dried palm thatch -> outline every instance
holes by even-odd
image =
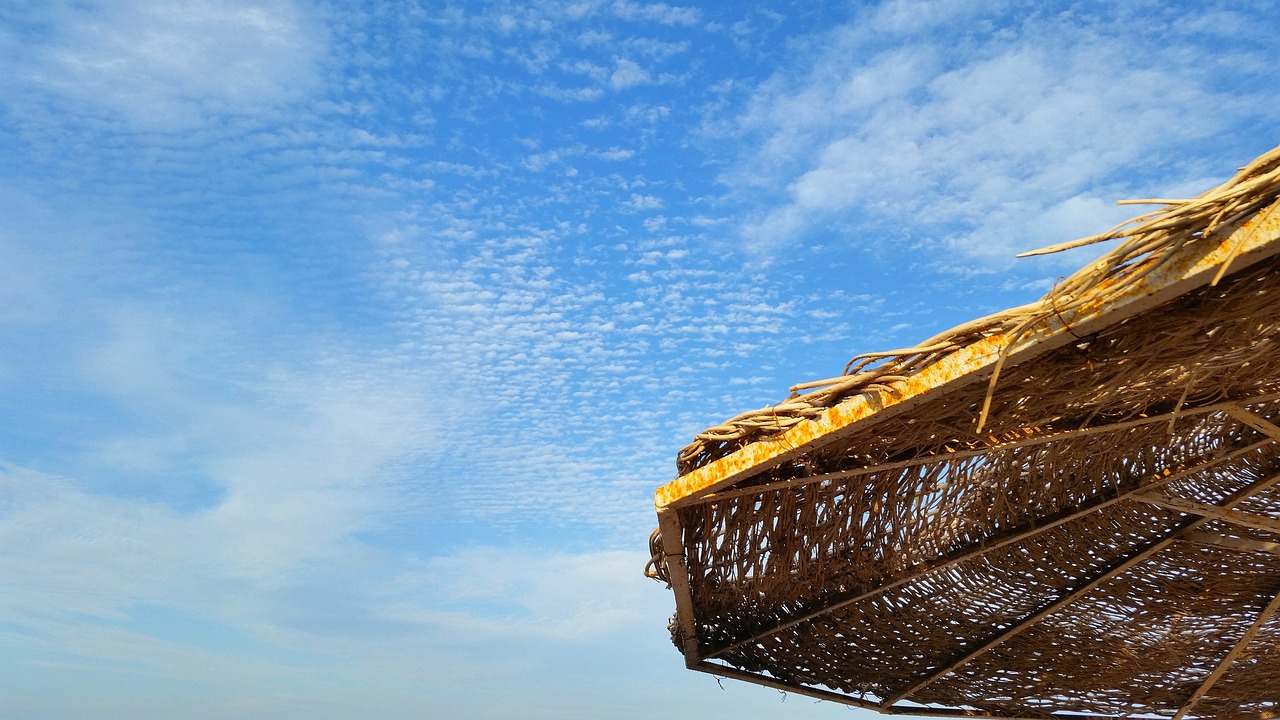
[[[691,668],[890,713],[984,717],[1117,716],[1259,718],[1280,716],[1280,369],[1280,160],[1279,147],[1244,167],[1231,181],[1193,200],[1147,200],[1163,207],[1109,231],[1047,252],[1109,239],[1124,241],[1037,302],[962,325],[912,348],[857,356],[841,377],[796,386],[781,404],[739,416],[704,432],[679,457],[680,476],[657,491],[659,526],[648,573],[671,584],[677,600],[672,636]]]

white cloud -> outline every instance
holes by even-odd
[[[345,560],[354,550],[351,534],[376,526],[372,518],[397,501],[386,481],[395,459],[422,453],[430,440],[422,419],[395,406],[399,400],[362,385],[324,388],[333,381],[312,379],[297,383],[295,398],[279,393],[293,383],[276,377],[267,403],[283,403],[281,408],[218,406],[185,390],[172,401],[191,405],[190,417],[174,417],[174,408],[162,415],[179,426],[124,452],[153,451],[176,437],[187,446],[176,457],[143,457],[144,463],[116,460],[66,479],[11,466],[0,473],[8,508],[0,525],[0,544],[25,550],[7,558],[4,575],[23,580],[6,594],[7,616],[64,611],[111,618],[141,602],[216,603],[227,587],[242,601],[280,585],[309,564]],[[116,494],[153,474],[168,489],[198,479],[207,497],[202,508],[184,512],[157,500],[132,500]],[[145,376],[146,362],[135,371]]]
[[[965,53],[943,45],[925,31],[964,9],[959,5],[925,11],[908,1],[882,5],[869,24],[857,23],[834,31],[798,78],[782,72],[761,86],[737,120],[740,135],[753,139],[755,150],[722,177],[742,197],[766,202],[743,226],[743,233],[757,253],[770,254],[813,229],[850,222],[903,224],[932,232],[951,249],[1006,264],[1016,252],[1101,230],[1133,212],[1116,211],[1110,203],[1136,189],[1118,184],[1118,172],[1139,175],[1161,168],[1160,150],[1210,139],[1239,121],[1275,112],[1265,89],[1252,99],[1221,96],[1196,48],[1164,47],[1161,38],[1141,38],[1071,26],[1071,20],[1031,20],[988,37]],[[909,50],[892,48],[876,52],[871,27],[882,26],[913,37]]]
[[[567,552],[533,545],[469,547],[431,557],[322,544],[267,573],[245,571],[245,552],[272,553],[280,539],[220,526],[209,515],[186,516],[144,501],[110,498],[76,490],[68,480],[9,466],[0,468],[0,546],[22,550],[0,555],[0,573],[7,581],[0,599],[0,619],[6,623],[6,659],[59,655],[54,675],[64,684],[84,676],[110,679],[115,690],[96,690],[93,683],[77,686],[101,706],[97,716],[167,715],[156,703],[210,696],[192,717],[212,717],[250,707],[269,708],[271,717],[347,717],[351,705],[388,702],[386,717],[406,717],[404,703],[451,707],[451,717],[479,717],[488,708],[527,703],[542,686],[562,695],[567,672],[589,684],[644,655],[668,663],[673,675],[682,667],[663,627],[670,610],[670,595],[638,572],[648,558],[640,551]],[[289,497],[305,514],[320,509],[309,521],[321,524],[335,517],[301,498]],[[577,695],[562,704],[569,717],[599,707]],[[504,689],[480,700],[474,689],[500,676]],[[615,677],[612,692],[635,692]],[[635,677],[639,696],[651,681]],[[180,687],[178,691],[154,692],[153,686]],[[33,699],[25,693],[16,708]]]
[[[24,51],[10,81],[52,90],[77,102],[93,112],[105,112],[143,129],[175,129],[194,125],[211,116],[227,114],[256,114],[303,97],[318,88],[326,41],[322,25],[288,0],[201,0],[176,4],[159,0],[126,0],[50,6],[44,10],[54,31],[33,48]]]
[[[700,13],[698,9],[689,7],[671,6],[665,3],[638,3],[627,0],[618,0],[613,4],[612,9],[615,14],[622,19],[631,21],[640,20],[654,21],[665,25],[684,26],[690,26],[696,24],[700,18]]]
[[[537,87],[536,91],[540,94],[551,99],[567,102],[587,102],[597,100],[604,96],[604,91],[597,87],[588,87],[568,88],[553,84],[544,84]]]
[[[598,155],[601,159],[609,161],[616,161],[627,160],[634,156],[635,151],[629,149],[617,148],[616,147],[600,152]]]
[[[140,220],[137,208],[104,207],[77,197],[67,205],[0,187],[0,205],[14,224],[0,232],[0,245],[13,250],[12,257],[40,257],[40,272],[6,289],[15,316],[0,325],[4,359],[16,371],[0,383],[6,398],[40,398],[22,410],[24,429],[0,460],[0,546],[24,549],[0,558],[0,576],[16,579],[0,602],[0,618],[17,623],[30,616],[73,613],[116,619],[137,603],[172,603],[217,615],[226,604],[250,604],[317,566],[347,563],[362,551],[353,536],[379,526],[396,512],[402,462],[431,456],[438,438],[434,412],[447,412],[452,402],[436,386],[444,374],[427,377],[371,350],[353,351],[349,342],[292,313],[276,286],[261,282],[264,268],[247,263],[232,271],[198,232],[172,245],[155,242],[156,226]],[[180,261],[202,263],[196,273]],[[414,478],[435,479],[419,469]]]
[[[610,77],[610,83],[615,90],[619,90],[649,82],[650,74],[633,61],[625,59],[619,59],[613,72]]]
[[[877,6],[869,24],[878,32],[900,34],[906,34],[934,29],[949,23],[968,22],[971,18],[1008,5],[1007,0],[890,0]]]
[[[663,208],[663,201],[658,196],[633,193],[630,199],[620,204],[632,210],[651,210]]]
[[[520,548],[474,547],[426,560],[423,569],[399,576],[390,586],[407,599],[386,610],[389,619],[438,627],[462,636],[512,639],[527,636],[577,640],[608,634],[639,623],[651,614],[651,602],[638,591],[646,580],[636,572],[649,559],[641,553],[628,551],[591,552],[582,554],[532,553]]]

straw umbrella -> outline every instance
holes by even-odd
[[[690,668],[888,713],[993,717],[1275,717],[1280,711],[1280,316],[1280,152],[1279,147],[1244,167],[1229,182],[1191,200],[1142,200],[1159,208],[1102,234],[1040,252],[1117,239],[1120,244],[1034,303],[966,323],[910,348],[857,356],[839,377],[797,385],[786,400],[707,429],[678,455],[679,477],[656,491],[658,518],[648,573],[670,584],[677,604],[671,634]]]

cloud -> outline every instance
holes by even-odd
[[[369,487],[353,488],[319,504],[293,480],[289,493],[258,498],[230,523],[228,504],[191,515],[146,500],[109,497],[77,488],[79,482],[9,465],[0,467],[0,544],[23,551],[0,556],[0,572],[7,580],[0,608],[10,660],[59,654],[56,676],[65,682],[82,676],[135,679],[93,694],[105,708],[150,709],[159,697],[133,697],[133,683],[162,684],[187,701],[214,688],[211,708],[225,708],[225,702],[274,704],[295,695],[301,698],[327,697],[343,706],[390,692],[403,701],[413,676],[432,675],[421,702],[447,701],[464,713],[505,701],[506,692],[480,702],[472,695],[477,684],[501,676],[505,686],[535,687],[564,672],[588,677],[603,671],[599,663],[632,664],[639,648],[654,647],[678,669],[678,657],[663,637],[670,597],[638,572],[648,558],[640,551],[571,551],[528,541],[518,546],[479,545],[438,552],[380,548],[333,536],[304,538],[306,527],[332,525],[339,535],[350,535],[350,510]],[[259,474],[252,481],[282,489],[279,474]]]
[[[200,409],[138,450],[150,453],[170,438],[180,438],[186,447],[174,457],[147,455],[145,464],[116,461],[66,478],[11,465],[0,472],[7,507],[0,529],[3,543],[25,551],[6,560],[5,575],[16,579],[4,602],[10,622],[32,614],[68,613],[117,618],[134,604],[178,601],[215,613],[222,602],[240,603],[281,586],[310,564],[344,562],[357,550],[351,535],[378,526],[373,518],[397,500],[386,479],[394,460],[423,450],[422,421],[392,409],[362,388],[321,390],[314,379],[295,388],[306,399],[296,408],[276,390],[272,401],[286,406],[268,414],[252,408],[221,407],[185,393],[185,401]],[[162,491],[135,498],[150,475],[164,486],[196,483],[207,499],[190,510],[164,502]],[[92,451],[98,441],[90,439],[82,449]]]
[[[665,3],[638,3],[625,0],[618,0],[612,4],[612,12],[622,19],[630,21],[644,20],[657,22],[665,25],[682,26],[693,26],[700,20],[700,11],[695,8],[676,6],[671,6]]]
[[[726,368],[747,379],[769,376],[761,361],[785,356],[791,343],[826,343],[843,348],[851,318],[878,325],[874,312],[850,304],[839,314],[814,321],[809,312],[841,301],[839,294],[787,292],[774,278],[748,273],[707,242],[700,224],[680,213],[687,206],[654,182],[620,184],[611,167],[607,175],[574,179],[569,195],[587,201],[607,222],[515,226],[474,213],[428,208],[410,218],[388,219],[395,229],[383,243],[382,294],[395,298],[409,363],[448,371],[454,393],[476,412],[443,423],[441,445],[466,451],[444,453],[433,466],[450,483],[422,487],[403,505],[409,514],[439,515],[489,537],[519,537],[520,528],[552,525],[562,534],[611,546],[632,542],[652,529],[652,487],[671,475],[671,457],[680,442],[743,403],[763,404],[785,394],[784,381],[726,387]],[[817,354],[808,355],[823,373],[830,373]],[[435,245],[447,233],[449,238],[447,251]],[[648,217],[661,206],[662,217]]]
[[[588,102],[598,100],[604,96],[604,91],[597,87],[584,87],[568,88],[553,84],[544,84],[537,87],[536,92],[548,98],[564,102]]]
[[[663,203],[662,199],[654,195],[648,195],[632,193],[631,198],[620,205],[631,210],[655,210],[663,207]]]
[[[1007,7],[1010,3],[1005,0],[890,0],[875,7],[869,24],[876,32],[908,35],[938,28],[950,23],[962,23]]]
[[[601,159],[611,161],[619,161],[628,160],[636,154],[634,150],[615,147],[600,152],[596,155]]]
[[[326,43],[323,26],[288,0],[233,0],[229,2],[200,1],[177,4],[156,0],[126,0],[72,5],[52,4],[43,11],[52,30],[20,53],[10,81],[23,83],[30,89],[50,90],[80,105],[83,112],[105,113],[143,129],[175,129],[195,125],[214,115],[254,115],[303,98],[319,87]]]
[[[906,1],[878,7],[869,20],[837,29],[808,58],[799,75],[783,71],[759,87],[736,120],[740,137],[752,138],[754,150],[722,177],[743,196],[765,201],[741,230],[756,252],[771,254],[812,230],[850,223],[868,228],[888,225],[928,232],[936,237],[935,246],[1004,265],[1018,251],[1101,230],[1131,213],[1109,207],[1114,200],[1143,188],[1121,185],[1120,174],[1172,184],[1185,180],[1185,170],[1161,161],[1161,151],[1215,140],[1234,126],[1276,114],[1276,93],[1261,86],[1253,95],[1223,94],[1221,75],[1250,75],[1252,50],[1243,50],[1237,68],[1205,60],[1208,49],[1158,36],[1135,37],[1098,22],[1091,26],[1071,17],[1014,19],[960,3],[923,11]],[[931,31],[942,22],[956,22],[956,13],[969,14],[974,29],[954,47],[942,46]],[[872,35],[877,27],[911,38],[910,50],[884,45]],[[996,33],[982,30],[1002,21],[1012,24]]]
[[[321,567],[343,566],[365,552],[355,535],[381,528],[396,511],[404,466],[436,451],[437,427],[432,412],[447,412],[451,400],[435,385],[444,375],[419,373],[362,348],[282,295],[288,275],[253,259],[229,260],[207,233],[189,231],[179,243],[157,242],[158,224],[136,207],[107,206],[86,197],[38,197],[0,185],[0,206],[14,223],[0,231],[6,256],[40,260],[24,283],[5,286],[10,315],[0,318],[0,387],[15,409],[3,420],[7,440],[0,467],[0,545],[24,549],[0,559],[0,575],[15,580],[0,602],[0,619],[13,623],[75,615],[120,620],[139,604],[170,604],[215,617],[270,603],[270,594]],[[324,254],[317,242],[309,247],[312,260]],[[419,468],[414,477],[436,480]]]
[[[649,559],[636,551],[613,551],[570,554],[555,552],[536,554],[520,548],[477,546],[425,560],[423,569],[397,577],[390,585],[409,599],[386,610],[390,619],[438,627],[465,637],[504,638],[509,639],[529,636],[565,640],[579,640],[614,633],[645,620],[653,608],[642,593],[637,571]]]
[[[610,77],[610,84],[615,90],[619,90],[649,82],[650,78],[649,73],[634,62],[626,59],[619,59],[613,72]]]

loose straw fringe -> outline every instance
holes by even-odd
[[[1226,232],[1280,197],[1280,146],[1241,168],[1231,180],[1193,199],[1132,199],[1119,204],[1160,204],[1163,208],[1137,216],[1100,234],[1020,254],[1025,257],[1055,253],[1116,239],[1126,241],[1066,279],[1038,301],[961,324],[912,347],[856,355],[838,377],[792,385],[788,398],[776,405],[740,414],[697,435],[695,440],[678,454],[678,470],[683,474],[729,454],[743,446],[788,429],[857,394],[895,393],[894,386],[950,353],[993,334],[1006,333],[1010,339],[996,362],[976,427],[979,432],[986,423],[992,396],[1009,350],[1033,325],[1083,306],[1111,300],[1135,282],[1164,265],[1183,248],[1221,231]],[[1211,284],[1216,285],[1228,271],[1239,249],[1226,257]]]

